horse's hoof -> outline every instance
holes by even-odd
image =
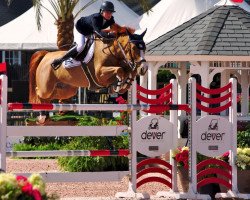
[[[36,124],[40,125],[44,125],[47,119],[46,116],[38,116],[37,119]]]
[[[119,94],[123,94],[129,90],[127,89],[121,89],[119,92]]]
[[[59,115],[63,116],[64,115],[67,113],[64,111],[59,111],[58,114]]]

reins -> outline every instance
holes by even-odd
[[[120,58],[119,58],[117,49],[119,48],[122,54],[123,58],[122,62],[123,61],[133,72],[135,69],[137,64],[138,65],[142,63],[147,61],[144,59],[139,60],[141,61],[136,62],[132,55],[131,42],[133,41],[128,41],[126,45],[123,47],[121,43],[119,41],[117,37],[113,42],[114,49],[114,53],[112,52],[110,48],[113,45],[111,45],[107,47],[108,48],[111,55],[113,55],[120,63]],[[127,48],[127,45],[129,45],[129,53],[130,59],[126,57],[125,50]],[[99,38],[98,38],[98,39],[102,40]],[[106,47],[103,49],[104,50]]]

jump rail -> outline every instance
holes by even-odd
[[[117,150],[68,150],[50,151],[17,151],[7,152],[6,155],[8,157],[49,157],[68,156],[87,156],[91,157],[102,156],[128,156],[129,154],[129,150],[127,149],[121,149]]]

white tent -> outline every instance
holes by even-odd
[[[42,26],[41,31],[38,31],[37,28],[35,16],[35,11],[33,7],[26,12],[14,20],[5,25],[0,28],[0,50],[23,50],[46,49],[57,49],[56,43],[57,39],[57,28],[54,24],[55,20],[47,11],[43,9],[42,12],[43,16],[42,21]],[[114,15],[115,19],[118,24],[125,25],[134,26],[134,28],[139,28],[135,25],[138,24],[139,17],[136,13],[129,8],[123,3],[119,1],[113,0],[113,2],[117,11]],[[100,0],[87,7],[79,16],[85,16],[99,11],[100,6],[103,1]],[[88,2],[90,0],[81,0],[77,6],[75,10],[76,12]],[[46,3],[45,7],[52,11],[53,10],[50,6],[49,1],[45,0],[44,3]]]
[[[147,27],[147,32],[144,38],[145,42],[147,43],[155,39],[173,29],[189,20],[194,17],[204,12],[212,7],[218,3],[222,5],[226,4],[227,5],[237,5],[229,0],[222,0],[224,1],[216,0],[162,0],[152,8],[152,12],[146,13],[142,15],[140,21],[139,26],[140,24],[140,29],[145,30]],[[238,5],[241,7],[246,10],[250,9],[248,4],[245,2]]]

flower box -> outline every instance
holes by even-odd
[[[189,187],[189,183],[188,170],[183,167],[178,167],[177,170],[177,183],[179,192],[188,192]]]
[[[240,193],[249,193],[250,195],[250,170],[237,170],[237,175],[238,189]]]
[[[237,172],[237,183],[239,192],[244,194],[245,193],[250,193],[250,170],[242,170],[238,169]],[[227,191],[226,187],[222,185],[220,185],[220,189],[222,193],[226,193]]]

